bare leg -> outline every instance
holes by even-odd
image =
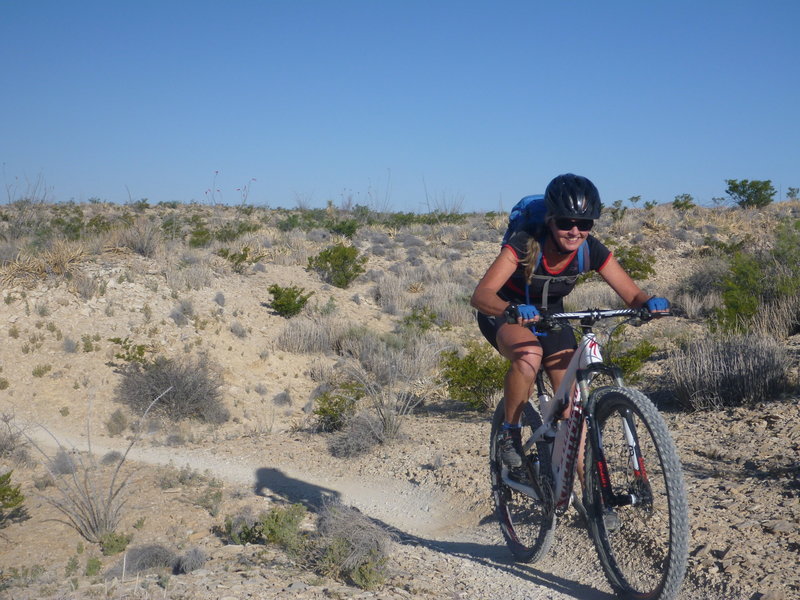
[[[508,423],[519,423],[524,403],[528,400],[542,359],[542,348],[537,338],[529,329],[513,324],[507,324],[500,327],[497,336],[497,341],[501,354],[512,362],[505,378],[505,418]]]

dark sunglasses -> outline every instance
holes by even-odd
[[[556,218],[554,220],[556,228],[563,231],[568,231],[575,227],[580,231],[586,232],[591,230],[593,226],[593,220],[577,220],[566,218]]]

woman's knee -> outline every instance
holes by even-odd
[[[527,379],[532,380],[536,375],[541,363],[541,354],[536,352],[529,352],[515,353],[511,358],[511,363],[510,367],[511,371]]]

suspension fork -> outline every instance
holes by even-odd
[[[651,494],[644,459],[641,453],[637,435],[633,422],[633,415],[629,408],[619,415],[621,419],[628,449],[628,457],[636,485],[635,489],[628,489],[627,493],[615,494],[602,444],[602,434],[594,422],[594,405],[587,412],[585,419],[587,431],[587,438],[592,447],[595,466],[598,474],[598,482],[600,489],[603,506],[607,508],[628,505],[644,504],[651,502]]]

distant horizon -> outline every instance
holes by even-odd
[[[144,201],[151,207],[176,203],[182,205],[217,206],[235,207],[240,206],[249,206],[262,209],[299,210],[319,210],[329,207],[328,201],[321,205],[306,205],[302,199],[291,205],[260,203],[249,199],[232,202],[211,200],[207,198],[200,200],[193,199],[185,200],[178,199],[153,201],[148,198],[132,198],[122,201],[91,197],[82,201],[72,198],[64,200],[43,196],[28,198],[24,194],[9,199],[7,188],[5,200],[0,203],[7,205],[26,200],[51,204],[111,204],[123,206],[136,204]],[[437,206],[435,202],[424,210],[397,209],[391,206],[384,209],[355,201],[351,202],[351,209],[357,206],[363,206],[376,213],[411,213],[415,214],[440,213],[482,214],[489,213],[508,213],[519,199],[517,199],[507,205],[494,209],[469,210],[462,207],[458,210],[451,210],[456,205],[444,203]],[[698,206],[704,208],[739,208],[732,198],[723,195],[713,197],[720,202],[709,201],[702,202],[692,196],[693,202]],[[642,197],[635,203],[630,202],[631,198],[623,199],[623,207],[637,209],[645,209],[646,200]],[[785,197],[786,191],[780,198],[781,190],[776,189],[776,194],[772,204],[796,201]],[[334,208],[346,211],[346,203],[338,202],[331,199],[330,201]],[[603,210],[613,206],[615,201],[611,202],[602,199]],[[674,199],[663,202],[656,202],[655,206],[671,205]],[[540,193],[544,190],[532,192]]]

